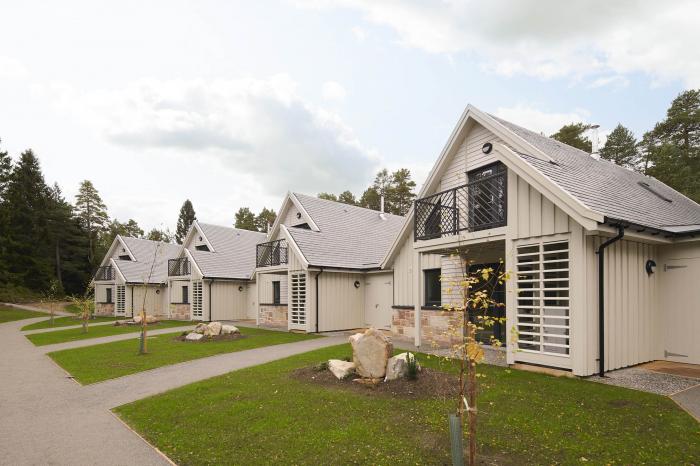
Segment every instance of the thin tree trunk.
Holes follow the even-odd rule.
[[[61,269],[60,248],[60,244],[58,240],[56,240],[55,250],[56,272],[56,276],[57,280],[61,287],[61,290],[63,290],[62,274]]]
[[[476,399],[477,390],[476,369],[476,364],[474,360],[470,358],[469,362],[468,381],[469,410],[468,415],[469,423],[468,427],[469,435],[469,462],[470,466],[476,465],[476,444],[477,422]],[[474,341],[476,328],[475,325],[469,325],[469,337],[470,341]]]

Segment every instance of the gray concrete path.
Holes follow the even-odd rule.
[[[11,303],[2,303],[2,306],[9,307],[26,310],[37,312],[46,313],[44,314],[50,315],[50,311],[46,309],[41,308],[28,305]],[[76,314],[74,314],[64,311],[59,310],[55,310],[53,315],[62,317],[65,316],[72,316]]]
[[[38,329],[22,331],[23,335],[29,335],[39,333],[51,332],[65,330],[82,328],[82,323],[77,325],[66,326],[58,327],[53,327]],[[113,325],[115,321],[106,321],[104,322],[90,322],[89,325],[90,328],[94,326]],[[46,319],[42,317],[40,321],[44,321]]]
[[[693,416],[700,422],[700,385],[696,385],[696,386],[677,393],[670,396],[675,402]]]
[[[314,350],[348,342],[346,337],[324,337],[316,339],[270,346],[213,356],[162,367],[83,387],[86,397],[94,400],[106,408],[111,408],[192,383],[241,369],[258,365]]]
[[[107,409],[85,400],[82,387],[66,377],[65,373],[19,332],[19,328],[39,319],[31,319],[0,324],[0,436],[2,447],[0,465],[162,465],[169,464],[167,460],[114,417]]]
[[[113,342],[139,338],[140,336],[140,331],[134,332],[86,339],[48,345],[37,347],[41,352],[46,353],[68,349],[78,348]],[[185,326],[165,328],[146,331],[148,337],[171,333],[178,333],[194,329],[193,325]]]

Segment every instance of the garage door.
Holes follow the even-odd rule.
[[[370,274],[366,276],[365,285],[365,315],[366,325],[382,329],[390,329],[391,325],[393,294],[393,274]]]
[[[662,298],[661,307],[664,311],[665,335],[665,358],[672,361],[696,364],[700,364],[700,300],[700,257],[690,259],[672,259],[663,264],[662,277]]]

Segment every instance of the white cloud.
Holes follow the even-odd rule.
[[[356,39],[360,42],[364,42],[367,39],[368,35],[367,31],[363,28],[358,26],[354,26],[351,30]]]
[[[26,67],[22,63],[15,59],[10,57],[4,56],[0,56],[0,79],[20,79],[26,77],[29,73]]]
[[[690,45],[700,43],[700,29],[696,26],[700,13],[700,3],[688,0],[661,3],[650,0],[573,0],[569,1],[543,0],[443,1],[344,0],[340,2],[315,0],[296,3],[311,8],[328,8],[340,6],[360,11],[369,22],[387,26],[395,31],[401,44],[436,54],[466,54],[479,62],[483,69],[506,76],[523,75],[546,79],[567,77],[575,79],[641,72],[660,82],[678,79],[691,87],[700,86],[700,48]]]
[[[336,190],[340,187],[357,190],[365,186],[380,161],[376,153],[361,144],[352,130],[336,114],[305,102],[296,92],[296,84],[285,74],[267,79],[212,80],[142,80],[122,89],[94,91],[82,93],[59,86],[51,86],[54,101],[66,111],[74,112],[90,122],[114,145],[160,157],[168,155],[174,168],[183,157],[203,158],[235,176],[239,184],[244,176],[246,183],[259,186],[268,195],[281,195],[291,188],[311,193]],[[337,98],[342,87],[331,86],[333,96]]]
[[[334,81],[328,81],[323,84],[322,91],[323,98],[328,101],[342,101],[346,98],[347,93],[346,89],[339,83]]]

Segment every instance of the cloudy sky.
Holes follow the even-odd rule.
[[[418,182],[422,182],[467,103],[548,135],[563,124],[575,121],[599,123],[605,132],[621,121],[639,136],[661,118],[673,97],[684,89],[700,87],[700,6],[697,2],[520,0],[462,1],[309,0],[244,2],[202,1],[22,2],[0,3],[0,136],[3,148],[15,156],[30,146],[39,156],[48,182],[57,181],[71,200],[81,179],[90,179],[100,191],[112,217],[137,220],[143,227],[174,227],[180,205],[190,197],[201,221],[231,225],[235,211],[241,206],[277,208],[287,190],[312,193],[350,189],[359,194],[378,168],[410,167]]]

